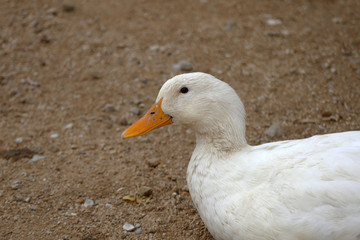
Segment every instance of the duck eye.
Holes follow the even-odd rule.
[[[180,92],[184,94],[188,92],[189,91],[187,87],[182,87],[184,88],[181,88]]]

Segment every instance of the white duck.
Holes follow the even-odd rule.
[[[254,146],[248,145],[245,136],[245,111],[242,103],[235,91],[227,84],[206,73],[190,73],[176,76],[169,80],[162,86],[155,104],[145,116],[126,130],[123,134],[123,138],[138,136],[173,122],[188,125],[196,132],[196,147],[192,155],[187,171],[187,182],[192,199],[203,221],[214,238],[218,240],[243,239],[275,239],[279,240],[306,239],[328,240],[333,239],[345,240],[360,239],[360,131],[347,132],[316,136],[307,139],[275,142]]]

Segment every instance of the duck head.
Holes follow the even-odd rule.
[[[123,132],[122,137],[127,138],[143,135],[152,130],[173,123],[185,125],[193,129],[197,135],[197,139],[204,137],[213,139],[222,139],[226,141],[235,141],[242,144],[246,144],[245,135],[245,111],[242,102],[234,90],[226,83],[217,79],[211,75],[203,73],[188,73],[176,76],[166,81],[160,90],[155,103],[149,111],[138,121]]]

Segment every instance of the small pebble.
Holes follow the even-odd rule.
[[[156,52],[163,52],[161,53],[165,52],[166,48],[165,46],[153,45],[149,47],[150,50]]]
[[[280,136],[283,134],[284,130],[281,124],[279,123],[274,123],[274,124],[269,127],[269,128],[265,130],[265,135],[271,138],[275,137]]]
[[[104,112],[109,113],[115,112],[116,110],[115,106],[111,104],[106,104],[104,108],[103,109]]]
[[[21,184],[19,183],[15,183],[11,186],[12,190],[18,190],[21,186]]]
[[[336,24],[338,24],[342,23],[342,18],[338,17],[334,17],[333,19],[332,17],[332,22]]]
[[[51,145],[49,148],[49,152],[50,151],[54,153],[59,152],[60,151],[59,147],[55,145]]]
[[[187,185],[184,185],[182,188],[183,191],[189,192],[189,189]]]
[[[21,195],[15,194],[14,197],[14,201],[16,202],[20,202],[24,201]]]
[[[51,42],[50,38],[46,35],[42,35],[40,39],[41,44],[42,43],[46,43],[47,44]]]
[[[89,207],[90,205],[90,207],[94,205],[94,201],[91,199],[86,199],[83,205],[85,207]]]
[[[155,168],[160,164],[160,160],[156,158],[151,158],[147,160],[147,163],[149,167]]]
[[[288,30],[281,30],[281,34],[284,36],[288,36],[290,34]]]
[[[330,66],[330,64],[326,62],[326,64],[325,62],[322,66],[324,69],[328,69]]]
[[[140,109],[136,107],[132,107],[130,110],[131,113],[135,115],[140,115],[141,114],[141,110]]]
[[[112,205],[112,204],[107,203],[106,202],[105,207],[110,208],[114,207]]]
[[[126,232],[131,232],[135,230],[135,226],[131,224],[127,223],[126,222],[123,226],[123,230],[128,231]]]
[[[152,234],[157,232],[159,230],[156,228],[151,228],[149,231],[149,233],[153,233]]]
[[[41,155],[34,155],[30,160],[30,162],[35,162],[41,160],[45,158],[45,156]]]
[[[180,70],[185,72],[189,72],[193,70],[193,67],[191,63],[187,61],[181,61],[178,63],[173,65],[173,68],[177,70]]]
[[[96,73],[92,73],[91,75],[92,79],[97,80],[101,79],[102,78],[100,74]]]
[[[73,127],[73,123],[70,123],[66,125],[63,127],[63,130],[71,129]]]
[[[269,19],[265,22],[270,26],[274,26],[279,25],[283,22],[281,20],[277,19]]]
[[[149,50],[152,51],[159,51],[160,47],[159,45],[153,45],[149,47]]]
[[[24,202],[29,203],[31,199],[30,197],[26,197],[24,200]]]
[[[30,82],[30,84],[34,87],[40,87],[40,84],[38,82],[34,81]]]
[[[129,125],[128,124],[128,122],[126,118],[124,116],[122,119],[121,117],[120,124],[120,125],[125,126]]]
[[[40,154],[44,152],[41,146],[34,146],[36,147],[32,147],[31,150],[32,151],[35,153]]]
[[[20,137],[15,139],[15,143],[22,143],[23,142],[23,138]]]
[[[136,228],[140,228],[141,226],[142,225],[138,223],[136,224],[135,225]]]
[[[182,193],[181,191],[180,197],[182,198],[186,198],[187,196],[191,196],[190,195],[188,191],[183,191]]]
[[[68,12],[73,12],[75,10],[75,6],[74,5],[69,3],[65,3],[63,6],[63,11]]]
[[[29,209],[33,211],[36,211],[37,210],[37,206],[32,205],[28,207],[30,208]]]
[[[323,118],[326,118],[331,116],[333,114],[329,111],[323,111],[321,114]]]
[[[135,234],[139,235],[142,234],[142,230],[140,229],[136,229]]]
[[[232,22],[228,22],[226,25],[226,30],[230,30],[234,28],[235,24],[235,23],[231,21]]]
[[[350,49],[342,48],[341,51],[344,56],[351,56],[352,55],[352,51]]]
[[[280,36],[280,32],[276,31],[267,31],[266,30],[265,35],[272,37],[279,37]]]
[[[152,188],[145,186],[143,186],[138,189],[138,194],[141,196],[148,197],[152,195],[153,193],[153,192]]]
[[[47,13],[55,16],[57,15],[57,11],[56,8],[51,8],[47,10]]]
[[[300,69],[299,68],[298,73],[302,75],[306,75],[306,70],[302,69]]]
[[[81,197],[79,198],[74,201],[78,204],[83,204],[86,199]]]
[[[51,134],[50,137],[50,138],[54,138],[52,139],[57,138],[59,137],[59,134],[57,133],[53,133],[55,134]]]

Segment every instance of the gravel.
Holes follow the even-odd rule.
[[[129,125],[128,124],[128,122],[126,118],[124,116],[122,119],[121,117],[120,124],[120,125],[125,126]]]
[[[15,181],[13,185],[11,187],[12,190],[18,190],[21,186],[21,185],[19,181]]]
[[[17,138],[16,138],[14,142],[17,143],[22,143],[23,142],[23,138],[19,137]]]
[[[179,70],[185,72],[189,72],[193,70],[193,67],[191,63],[187,61],[181,61],[178,63],[173,65],[173,68],[177,70]]]
[[[153,193],[153,192],[152,188],[145,186],[143,186],[138,189],[138,194],[141,196],[148,197],[152,195]]]
[[[35,211],[39,208],[38,207],[34,205],[30,205],[29,208],[30,210]]]
[[[49,151],[55,153],[60,151],[60,148],[59,147],[55,145],[51,145],[49,148]]]
[[[141,109],[137,107],[132,107],[130,110],[130,111],[133,115],[137,115],[137,116],[141,114]]]
[[[93,80],[98,80],[102,78],[102,76],[98,73],[93,73],[92,72],[91,77]]]
[[[226,30],[232,30],[234,28],[235,24],[232,20],[230,23],[229,21],[226,25]]]
[[[264,34],[271,37],[279,37],[280,36],[280,32],[278,31],[265,31]]]
[[[31,148],[31,151],[37,154],[42,154],[44,152],[41,146],[37,145],[39,146],[35,146]]]
[[[266,21],[267,25],[272,26],[280,25],[282,22],[281,20],[277,19],[269,19]]]
[[[109,113],[115,112],[116,110],[115,106],[112,104],[106,104],[103,109],[104,112]]]
[[[134,229],[136,229],[134,225],[131,224],[126,222],[123,226],[123,230],[127,231],[128,232],[132,232],[136,230]]]
[[[51,8],[47,10],[46,13],[56,16],[57,14],[57,9],[55,8]]]
[[[52,139],[57,138],[59,137],[59,134],[57,133],[53,133],[55,134],[51,134],[50,137],[50,138],[54,138]]]
[[[69,3],[64,3],[63,6],[63,11],[66,12],[73,12],[75,10],[75,6],[73,4]]]
[[[265,135],[271,138],[277,137],[282,135],[284,131],[284,130],[281,124],[279,123],[274,123],[274,124],[269,127],[269,128],[265,130]]]
[[[70,123],[66,125],[63,127],[63,130],[72,129],[73,127],[73,123]]]
[[[30,162],[35,162],[41,160],[45,158],[45,156],[41,155],[34,155],[30,160]]]
[[[149,233],[155,233],[159,230],[155,227],[151,227],[153,228],[150,228]]]
[[[94,206],[94,201],[91,199],[86,199],[83,205],[85,207],[90,207]]]
[[[147,163],[149,167],[155,168],[160,164],[160,160],[156,158],[149,158],[151,159],[147,159]]]

